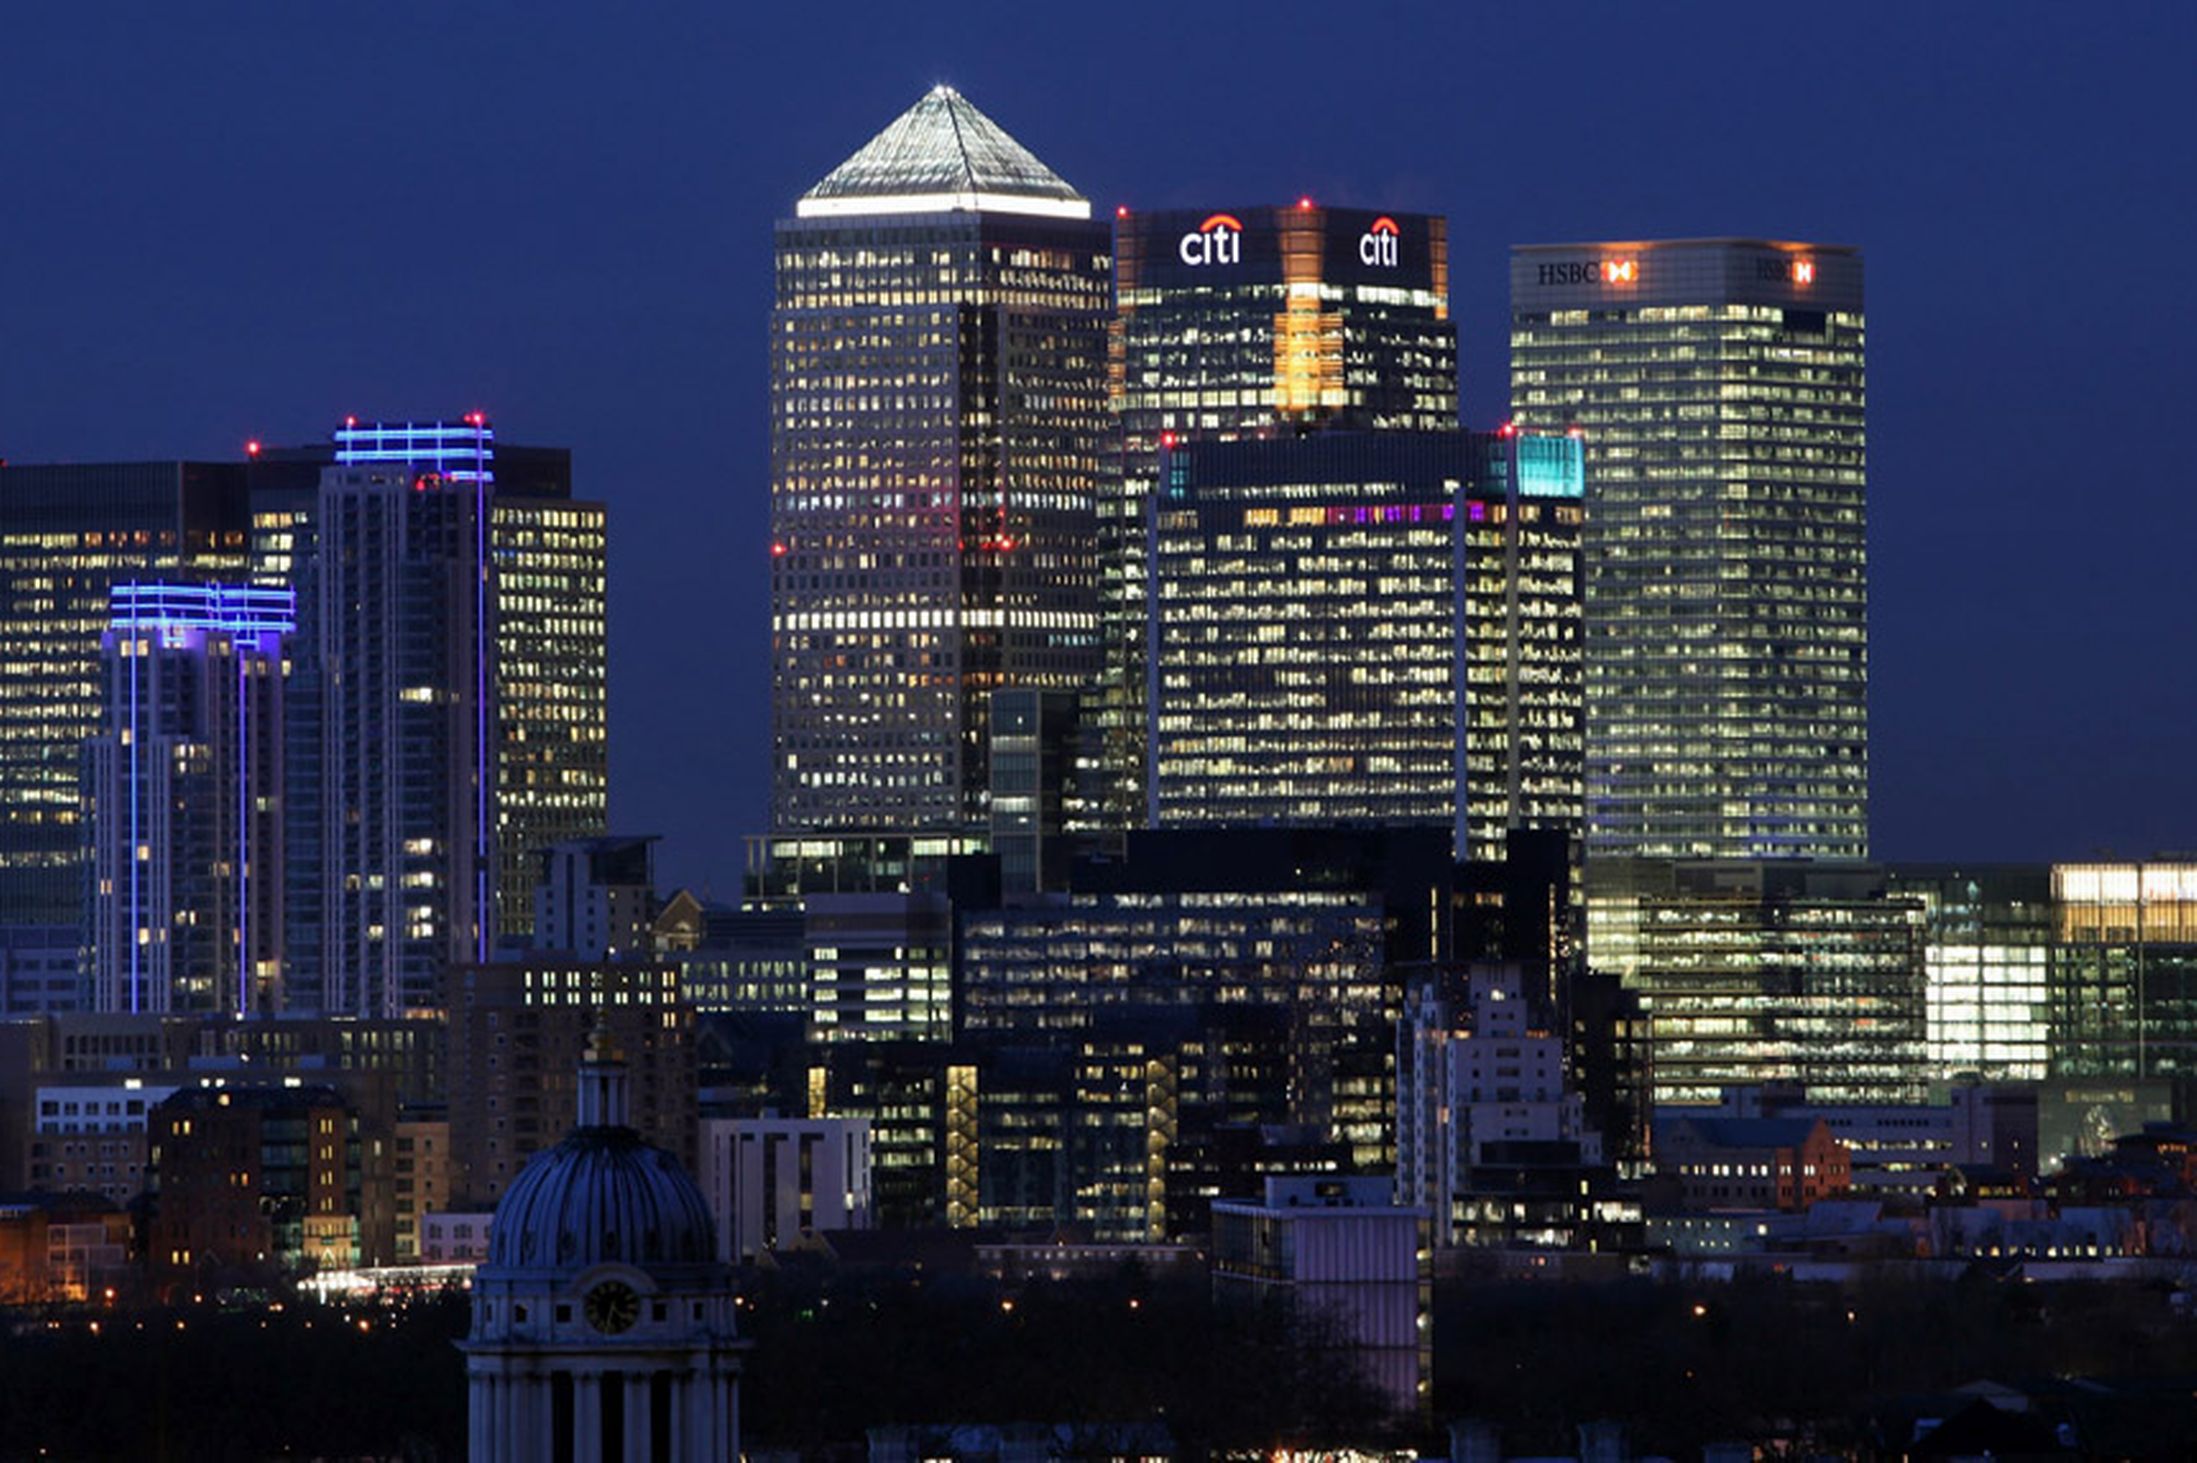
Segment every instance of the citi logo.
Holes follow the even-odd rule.
[[[1359,242],[1359,254],[1362,263],[1368,266],[1395,267],[1398,263],[1400,230],[1394,220],[1385,215],[1376,219]]]
[[[1184,264],[1192,266],[1211,265],[1231,265],[1240,263],[1243,227],[1239,220],[1227,214],[1215,214],[1203,222],[1196,231],[1183,235],[1178,245],[1178,254]]]

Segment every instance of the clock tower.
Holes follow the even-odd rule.
[[[671,1154],[647,1145],[627,1121],[627,1071],[599,1030],[580,1069],[578,1125],[561,1143],[536,1155],[508,1188],[495,1211],[488,1261],[474,1275],[472,1329],[465,1343],[470,1400],[469,1453],[473,1463],[631,1463],[738,1458],[738,1353],[730,1268],[718,1261],[713,1219],[697,1186]]]

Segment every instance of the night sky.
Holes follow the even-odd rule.
[[[2197,402],[2197,165],[2191,157],[2197,5],[2025,4],[1016,5],[691,3],[10,5],[0,55],[0,455],[17,462],[236,455],[245,439],[318,440],[340,419],[490,413],[506,440],[572,445],[581,492],[612,505],[614,826],[664,834],[659,875],[736,893],[742,835],[763,826],[768,732],[766,347],[771,226],[806,188],[939,80],[952,82],[1102,209],[1318,200],[1449,214],[1467,425],[1504,415],[1506,250],[1511,243],[1715,234],[1856,243],[1869,268],[1874,826],[1879,857],[2048,858],[2197,846],[2197,512],[2185,429]]]

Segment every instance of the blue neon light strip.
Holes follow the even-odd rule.
[[[210,630],[240,635],[292,632],[295,628],[295,591],[288,587],[215,584],[127,583],[112,587],[110,598],[111,627],[123,631],[166,628]]]
[[[337,464],[398,463],[432,466],[436,474],[455,481],[492,482],[494,429],[484,423],[402,423],[376,423],[338,428],[334,434]]]

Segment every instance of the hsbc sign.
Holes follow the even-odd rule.
[[[1190,266],[1219,265],[1233,265],[1241,262],[1243,227],[1240,221],[1228,214],[1214,214],[1203,222],[1197,230],[1184,234],[1178,242],[1178,255],[1183,263]]]
[[[1638,260],[1631,258],[1613,258],[1600,260],[1545,263],[1538,266],[1537,281],[1538,285],[1595,284],[1614,286],[1629,286],[1639,282],[1640,274]]]

